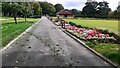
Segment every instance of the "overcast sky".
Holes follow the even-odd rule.
[[[55,4],[59,3],[63,5],[65,9],[71,9],[76,8],[74,9],[83,10],[81,9],[85,6],[85,2],[87,2],[87,0],[35,0],[38,1],[45,1],[49,2],[53,4]],[[113,10],[115,10],[118,5],[118,3],[120,0],[105,0],[104,1],[107,1],[109,3],[109,7]],[[102,1],[103,1],[103,0],[95,0],[99,2]]]

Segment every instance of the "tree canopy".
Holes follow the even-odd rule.
[[[58,3],[59,4],[56,4],[54,5],[48,2],[42,1],[37,1],[33,2],[17,2],[19,3],[15,2],[2,2],[2,14],[5,16],[13,16],[15,20],[15,23],[17,23],[16,17],[18,16],[20,17],[24,17],[26,22],[26,18],[29,17],[41,17],[42,14],[45,15],[47,14],[51,16],[55,16],[55,13],[59,12],[59,11],[64,9],[63,5]],[[105,18],[110,17],[114,18],[118,17],[116,16],[120,10],[120,6],[117,7],[115,11],[111,11],[111,9],[109,7],[109,3],[106,1],[100,2],[95,1],[91,2],[86,2],[84,7],[83,7],[82,11],[80,11],[76,9],[70,9],[71,13],[72,11],[75,17],[81,17],[79,16],[86,17],[94,17],[101,18]]]
[[[40,4],[37,0],[36,2],[33,2],[33,6],[34,14],[37,15],[41,15],[42,9]]]
[[[46,14],[50,15],[54,15],[56,11],[56,9],[55,9],[53,4],[46,2],[39,2],[42,8],[42,12],[45,16]]]
[[[95,1],[91,2],[87,2],[85,3],[85,7],[83,7],[82,12],[83,15],[87,17],[97,17],[106,18],[111,10],[108,5],[110,3],[105,2],[107,1],[99,2],[99,3]]]
[[[58,4],[54,5],[54,6],[56,10],[56,12],[60,12],[59,11],[64,9],[65,8],[61,5],[63,4]]]
[[[96,11],[95,7],[91,4],[90,3],[86,3],[86,4],[85,8],[84,6],[82,12],[84,16],[90,17],[94,17],[94,16],[96,12]]]

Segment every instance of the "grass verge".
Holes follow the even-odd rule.
[[[120,65],[120,56],[119,45],[117,44],[108,44],[104,43],[98,44],[100,43],[96,44],[97,45],[90,43],[92,42],[87,42],[85,43],[96,51],[109,59],[113,62],[119,65]]]
[[[27,22],[24,21],[24,18],[22,18],[18,20],[18,24],[14,24],[14,20],[10,18],[7,19],[9,20],[3,20],[2,23],[2,28],[1,26],[2,34],[2,45],[0,47],[1,48],[5,46],[12,40],[22,33],[23,32],[29,27],[34,23],[32,22],[35,22],[40,19],[36,18],[38,19],[31,18],[27,18]]]

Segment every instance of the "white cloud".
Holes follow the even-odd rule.
[[[84,7],[85,4],[84,4],[87,0],[37,0],[37,1],[46,1],[52,3],[52,4],[56,4],[59,3],[62,4],[66,9],[73,9],[74,7],[75,9],[82,10],[82,8]],[[106,0],[109,3],[109,6],[112,10],[115,10],[118,5],[118,3],[119,1],[118,0]],[[104,0],[95,0],[99,2]],[[69,3],[71,3],[69,4]],[[70,4],[72,4],[70,5]]]

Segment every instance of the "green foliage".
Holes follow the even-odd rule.
[[[76,25],[76,24],[70,21],[69,24],[73,25],[72,26]]]
[[[21,3],[21,12],[24,17],[25,17],[25,21],[27,21],[26,18],[31,15],[33,15],[33,12],[31,7],[33,6],[29,3],[25,2],[26,3]]]
[[[51,15],[55,15],[56,9],[55,9],[53,4],[46,2],[39,2],[42,8],[43,14],[46,15],[46,14]]]
[[[86,46],[87,45],[92,48],[95,46],[94,44],[90,42],[86,42]]]
[[[11,15],[12,13],[11,8],[12,10],[12,8],[11,4],[7,2],[3,2],[2,5],[2,12],[4,16]],[[9,11],[8,12],[8,10],[9,10]],[[8,13],[9,13],[9,14],[8,15]]]
[[[95,1],[91,2],[87,2],[85,3],[85,7],[83,7],[82,14],[86,17],[94,17],[103,18],[107,18],[108,15],[111,10],[109,7],[107,2],[106,1],[100,2],[99,3]]]
[[[99,17],[106,18],[109,13],[111,10],[108,5],[108,4],[110,4],[105,1],[101,2],[98,3],[99,7],[96,9],[98,9],[97,12],[99,16]]]
[[[11,10],[12,13],[18,13],[16,12],[20,11],[20,5],[17,3],[10,3],[11,7],[12,7]]]
[[[18,15],[19,12],[19,15],[22,14],[22,10],[23,8],[21,4],[22,3],[12,2],[6,2],[2,4],[3,6],[2,10],[3,9],[4,10],[3,13],[5,16],[13,16],[15,21],[15,24],[17,24],[17,19],[16,19]],[[24,12],[23,16],[25,14]],[[25,7],[27,6],[25,6],[23,6]],[[25,9],[28,10],[26,8]],[[29,7],[27,7],[27,8],[28,8]],[[25,11],[26,10],[24,10],[24,11]]]
[[[38,8],[38,15],[40,15],[41,17],[42,12],[42,8]]]
[[[63,4],[58,4],[54,5],[54,6],[56,10],[56,12],[60,12],[59,11],[64,9],[65,8],[61,5]]]
[[[76,9],[71,9],[70,11],[74,14],[74,18],[79,17],[83,14],[80,13],[82,12]]]
[[[96,10],[93,5],[89,4],[90,5],[85,5],[87,6],[83,7],[82,13],[83,13],[85,17],[94,17],[96,12]]]
[[[40,16],[41,16],[42,10],[40,3],[36,1],[37,2],[33,2],[33,6],[34,14]]]
[[[33,2],[35,3],[29,2],[18,2],[20,3],[14,2],[3,2],[2,5],[3,15],[6,16],[10,16],[14,17],[15,22],[17,25],[17,17],[24,17],[25,19],[25,21],[27,21],[26,18],[29,17],[33,17],[35,15],[39,16],[40,17],[41,17],[42,9],[40,6],[39,2]]]

